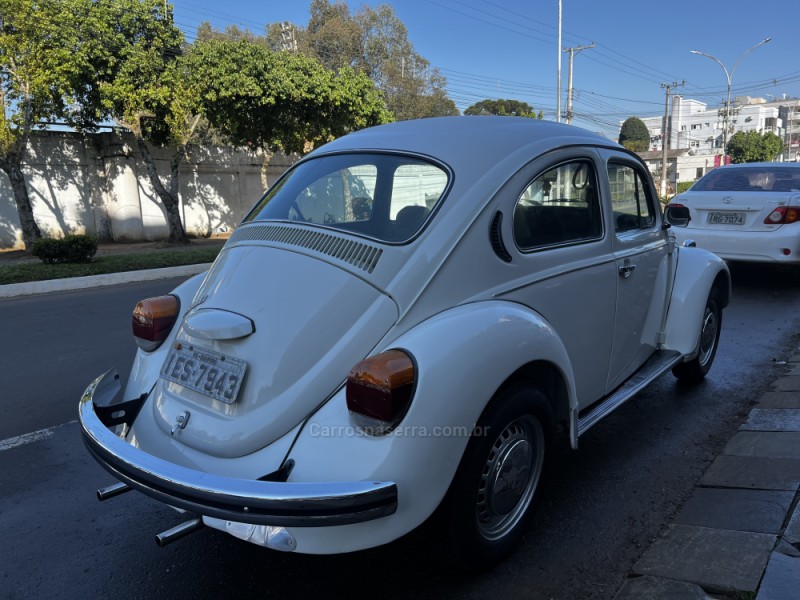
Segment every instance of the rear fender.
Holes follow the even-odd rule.
[[[398,348],[411,353],[417,366],[417,380],[414,398],[408,412],[399,426],[387,435],[376,437],[368,435],[359,429],[347,410],[345,392],[341,390],[308,420],[289,455],[296,462],[290,480],[297,481],[342,480],[380,480],[387,477],[398,485],[399,497],[397,514],[380,520],[389,538],[394,539],[416,527],[432,514],[446,493],[477,422],[488,403],[503,383],[523,366],[533,361],[549,361],[562,373],[571,405],[576,403],[572,372],[565,348],[553,329],[541,316],[518,304],[500,301],[473,303],[449,310],[420,324],[394,341],[375,350]],[[352,525],[355,541],[371,535],[367,527]],[[301,541],[326,546],[322,538]]]
[[[169,337],[153,352],[146,352],[140,348],[137,351],[132,368],[125,390],[123,399],[127,400],[139,397],[150,392],[158,379],[161,368],[185,314],[190,307],[194,297],[205,277],[205,272],[191,278],[174,289],[171,293],[179,298],[179,313]]]
[[[721,309],[728,305],[731,295],[731,282],[728,268],[724,261],[712,253],[700,248],[679,247],[677,266],[665,331],[663,348],[671,350],[676,350],[689,359],[696,354],[699,334],[707,300],[713,285],[718,287]]]

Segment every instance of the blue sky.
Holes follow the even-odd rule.
[[[562,0],[562,48],[596,43],[596,47],[576,54],[573,74],[575,91],[573,124],[614,137],[618,132],[619,122],[632,115],[643,117],[663,114],[665,95],[660,84],[687,81],[678,92],[717,107],[727,93],[727,80],[723,69],[711,59],[689,53],[692,48],[717,57],[730,70],[746,50],[769,36],[772,41],[752,51],[737,66],[732,78],[732,96],[800,97],[800,49],[796,19],[797,11],[788,0],[697,2],[678,0],[670,3],[618,0]],[[348,1],[352,12],[364,5],[391,4],[397,16],[403,21],[416,51],[448,78],[448,93],[461,110],[484,98],[511,98],[526,101],[550,119],[556,116],[558,1],[486,0],[396,0],[388,2]],[[173,0],[175,22],[191,40],[200,22],[209,21],[218,29],[233,24],[262,34],[267,23],[287,21],[306,26],[310,0]],[[567,88],[568,55],[562,52],[562,88]],[[567,110],[564,91],[562,113]]]

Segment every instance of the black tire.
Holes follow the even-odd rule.
[[[704,312],[698,342],[698,353],[696,357],[689,361],[676,365],[672,370],[673,374],[679,381],[692,384],[702,382],[712,365],[717,351],[722,322],[722,310],[719,303],[716,287],[709,294]]]
[[[447,540],[460,565],[471,570],[485,570],[503,560],[513,549],[523,534],[548,453],[553,429],[551,409],[544,394],[530,384],[515,384],[500,392],[492,401],[482,415],[466,449],[440,512]]]

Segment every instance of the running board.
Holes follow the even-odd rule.
[[[578,437],[584,433],[593,426],[647,386],[654,380],[681,361],[682,355],[676,351],[659,350],[650,357],[634,375],[610,395],[600,401],[583,416],[578,416]]]

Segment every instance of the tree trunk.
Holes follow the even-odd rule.
[[[269,188],[268,177],[268,171],[271,160],[275,153],[269,149],[263,146],[263,159],[261,169],[261,181],[263,190],[265,191]]]
[[[32,206],[21,168],[21,154],[13,153],[0,160],[0,168],[8,175],[14,196],[24,242],[27,250],[31,249],[34,242],[43,236],[34,218]]]
[[[185,154],[185,148],[180,147],[172,158],[170,167],[170,190],[166,189],[160,179],[155,164],[144,139],[137,137],[137,143],[145,163],[151,183],[165,208],[169,230],[169,242],[175,244],[187,244],[189,241],[186,235],[181,219],[178,192],[178,172],[180,164]]]

